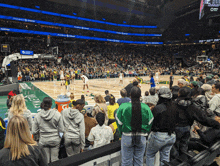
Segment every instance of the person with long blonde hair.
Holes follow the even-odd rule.
[[[13,165],[34,166],[47,166],[47,160],[45,152],[41,147],[37,146],[37,144],[33,139],[31,136],[27,120],[22,116],[20,115],[14,115],[11,119],[8,125],[6,137],[4,147],[0,152],[0,165],[2,166],[9,165]]]
[[[21,94],[14,96],[12,101],[12,105],[9,111],[8,116],[8,120],[9,122],[11,118],[15,115],[22,115],[28,122],[29,128],[31,132],[32,128],[32,120],[31,111],[27,109],[25,102],[24,96]]]
[[[108,115],[106,102],[104,98],[99,94],[98,94],[94,96],[94,101],[95,99],[96,104],[92,112],[92,116],[95,118],[96,118],[96,114],[98,114],[100,112],[104,113],[106,118],[105,119],[105,125],[109,124],[108,123]]]

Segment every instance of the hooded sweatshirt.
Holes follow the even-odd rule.
[[[61,116],[61,115],[58,111],[53,109],[47,110],[41,109],[41,111],[37,113],[34,119],[34,122],[32,130],[32,134],[37,134],[39,131],[40,133],[39,143],[44,146],[54,146],[59,145],[61,139],[59,136],[59,132],[64,132],[64,128],[63,123]]]
[[[75,138],[79,138],[81,142],[81,149],[84,149],[85,143],[85,129],[84,116],[80,113],[78,109],[66,108],[68,109],[64,109],[61,113],[62,116],[65,129],[65,133],[64,135],[65,139],[68,138],[70,139]]]
[[[32,129],[32,124],[33,120],[31,115],[31,111],[30,110],[26,110],[22,112],[24,113],[22,114],[21,114],[28,122],[29,128],[31,132]],[[10,111],[9,110],[8,117],[8,123],[13,116],[13,113]]]

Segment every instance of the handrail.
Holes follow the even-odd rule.
[[[59,160],[51,163],[50,162],[49,166],[75,166],[80,165],[87,162],[104,156],[109,155],[113,153],[117,152],[121,150],[121,141],[116,141],[118,142],[111,143],[107,145],[85,152],[62,159]]]

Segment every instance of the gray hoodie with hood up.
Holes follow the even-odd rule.
[[[75,138],[80,139],[81,145],[81,149],[84,149],[85,143],[85,129],[84,116],[80,113],[78,109],[66,108],[68,109],[64,109],[61,113],[63,119],[64,127],[65,127],[64,138],[74,139]]]
[[[41,109],[41,111],[36,114],[34,120],[34,122],[32,130],[32,134],[36,134],[36,133],[40,132],[40,136],[39,143],[40,144],[44,146],[56,146],[60,144],[61,139],[59,136],[59,132],[64,132],[64,128],[63,123],[61,116],[61,115],[58,111],[53,109],[47,110]]]

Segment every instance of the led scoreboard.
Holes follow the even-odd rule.
[[[199,19],[201,19],[205,16],[214,16],[212,17],[220,15],[220,0],[201,0],[200,7]]]

